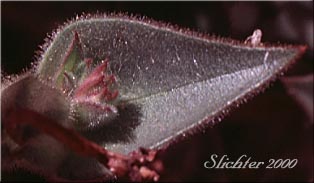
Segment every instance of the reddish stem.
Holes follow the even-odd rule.
[[[19,108],[10,111],[5,117],[5,122],[4,126],[13,139],[19,139],[19,132],[18,128],[24,124],[29,125],[48,135],[49,135],[79,154],[86,156],[93,157],[103,164],[120,178],[126,178],[134,181],[149,180],[157,181],[160,178],[157,172],[148,168],[147,165],[154,162],[153,161],[157,152],[153,151],[151,153],[142,150],[139,152],[134,152],[129,156],[125,156],[121,154],[111,152],[106,150],[102,147],[95,143],[88,140],[75,131],[64,127],[55,121],[48,118],[32,110]]]
[[[36,112],[27,109],[23,109],[19,108],[9,113],[5,123],[8,131],[12,135],[16,127],[22,123],[30,125],[35,128],[51,136],[71,149],[76,152],[82,155],[87,156],[94,157],[102,163],[108,168],[110,168],[107,164],[110,158],[120,158],[126,160],[127,158],[122,155],[109,152],[102,147],[97,144],[93,142],[88,140],[75,131],[70,129],[65,128],[56,122]]]

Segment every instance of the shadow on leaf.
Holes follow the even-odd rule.
[[[140,123],[140,119],[141,115],[140,111],[140,107],[134,104],[129,103],[127,104],[118,106],[119,110],[119,116],[111,121],[110,123],[99,128],[86,131],[85,131],[81,134],[86,137],[88,139],[96,142],[97,143],[109,143],[128,142],[132,141],[135,137],[134,130]],[[120,102],[123,103],[125,102]]]

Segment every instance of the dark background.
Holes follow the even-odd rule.
[[[144,16],[157,20],[188,28],[206,33],[243,40],[252,33],[254,29],[259,28],[263,31],[262,42],[278,42],[296,44],[305,44],[309,46],[307,52],[295,66],[289,70],[286,76],[298,76],[313,73],[313,1],[309,2],[1,2],[1,70],[8,74],[21,73],[23,68],[30,67],[30,63],[35,60],[35,52],[44,42],[45,37],[67,20],[73,18],[78,14],[84,13],[109,12],[126,12],[130,14]],[[215,127],[204,131],[172,146],[163,155],[165,169],[161,180],[168,181],[293,181],[313,181],[313,124],[302,109],[287,93],[281,82],[277,81],[266,91],[233,112]],[[213,153],[221,155],[226,154],[234,161],[243,154],[251,156],[253,160],[267,162],[269,158],[298,159],[298,164],[294,169],[272,170],[267,170],[263,168],[256,170],[247,169],[241,170],[208,170],[203,168],[203,164]]]

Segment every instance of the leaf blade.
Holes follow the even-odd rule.
[[[79,34],[83,47],[84,55],[99,62],[104,58],[110,58],[110,70],[118,79],[120,98],[122,104],[132,106],[136,116],[131,117],[130,125],[122,125],[121,128],[115,127],[116,133],[105,133],[112,125],[105,126],[101,129],[91,132],[86,132],[86,136],[96,141],[111,150],[124,153],[130,152],[140,146],[149,147],[161,147],[172,139],[184,134],[195,126],[202,126],[205,120],[217,117],[218,113],[230,106],[267,83],[300,56],[305,48],[301,46],[289,47],[277,46],[265,47],[261,46],[255,47],[221,39],[209,39],[205,37],[199,37],[192,34],[177,31],[162,25],[152,24],[121,17],[94,18],[84,19],[69,24],[57,36],[43,57],[43,63],[51,58],[59,61],[63,54],[58,54],[61,47],[70,41],[66,39],[75,31]],[[115,121],[127,120],[123,114],[124,110],[120,107],[120,116]],[[50,72],[56,72],[52,68],[47,74],[40,69],[38,71],[42,77],[47,77]]]

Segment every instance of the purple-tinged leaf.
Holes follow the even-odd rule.
[[[75,135],[77,132],[72,130],[74,126],[70,110],[70,100],[58,89],[44,83],[30,73],[27,73],[11,83],[7,81],[1,92],[1,120],[3,129],[6,129],[2,133],[2,169],[5,173],[5,178],[19,172],[30,172],[40,176],[44,177],[48,180],[58,181],[63,180],[98,180],[100,181],[112,179],[112,173],[97,159],[93,155],[97,153],[97,148],[83,138]],[[73,171],[74,166],[78,168]],[[75,154],[69,150],[74,150]],[[71,171],[63,171],[67,169]]]
[[[19,108],[31,110],[53,119],[57,122],[67,127],[71,127],[73,125],[68,121],[70,113],[70,103],[69,99],[60,92],[58,88],[53,88],[53,86],[46,84],[40,81],[40,79],[30,73],[27,73],[11,83],[7,83],[8,86],[4,87],[1,92],[1,118],[6,119],[8,115],[14,111],[14,110]],[[1,120],[4,122],[6,120]]]
[[[123,153],[128,153],[141,147],[152,148],[163,147],[173,140],[186,135],[206,125],[210,126],[220,119],[229,108],[240,103],[250,95],[258,92],[299,57],[305,50],[305,46],[270,46],[243,44],[237,41],[215,38],[199,35],[183,30],[177,30],[159,23],[148,21],[141,21],[124,17],[100,17],[81,18],[70,23],[59,30],[43,55],[37,71],[41,79],[47,80],[59,72],[62,62],[67,55],[65,51],[71,43],[76,32],[81,42],[84,57],[93,59],[92,67],[96,67],[105,58],[109,59],[110,63],[107,73],[111,73],[116,77],[119,94],[116,105],[119,114],[104,125],[83,133],[87,137],[102,145],[107,149]],[[102,121],[93,122],[102,125]]]
[[[131,156],[126,156],[110,152],[95,143],[88,140],[80,135],[77,131],[73,129],[73,121],[70,117],[70,102],[61,91],[40,81],[41,80],[30,73],[26,73],[15,81],[2,89],[1,108],[2,115],[1,120],[4,129],[2,137],[4,139],[1,145],[4,152],[2,155],[4,165],[2,170],[4,170],[6,178],[12,176],[17,173],[33,173],[36,178],[44,177],[48,180],[55,181],[83,180],[96,181],[102,181],[114,179],[113,173],[134,180],[158,180],[159,176],[157,172],[147,167],[155,163],[155,159],[156,151],[146,151],[142,149],[139,153],[134,152]]]

